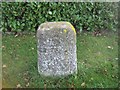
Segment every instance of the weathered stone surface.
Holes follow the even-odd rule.
[[[59,76],[63,75],[65,76],[73,73],[77,73],[77,64],[76,47],[76,33],[74,27],[68,22],[47,22],[40,25],[37,31],[37,35],[38,45],[37,44],[38,52],[38,69],[39,73],[45,76]]]

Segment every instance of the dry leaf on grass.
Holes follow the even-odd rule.
[[[45,82],[44,87],[45,89],[47,86]]]
[[[85,82],[84,82],[80,85],[83,87],[85,87]]]
[[[29,85],[29,83],[27,83],[26,86],[27,88]]]
[[[109,46],[106,47],[109,49],[113,49],[113,47]]]
[[[4,65],[1,67],[5,68],[8,66]]]
[[[16,87],[19,88],[22,86],[19,84],[18,83]]]
[[[5,48],[5,46],[2,46],[2,48]]]
[[[17,37],[19,35],[17,34],[14,36]]]
[[[34,48],[30,48],[33,50],[34,50]]]

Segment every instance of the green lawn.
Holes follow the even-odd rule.
[[[16,37],[13,35],[3,35],[2,40],[2,73],[3,77],[2,80],[3,88],[23,87],[42,88],[94,88],[98,87],[103,88],[114,88],[118,86],[118,44],[117,42],[118,38],[116,34],[112,33],[109,35],[104,36],[104,35],[96,37],[92,35],[84,33],[83,33],[77,36],[77,55],[78,71],[77,75],[70,75],[66,77],[56,78],[57,79],[51,78],[43,77],[38,73],[37,66],[37,57],[36,36],[34,35],[23,35]]]

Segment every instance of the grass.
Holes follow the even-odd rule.
[[[117,35],[113,34],[113,33],[109,35],[96,37],[92,35],[84,33],[83,33],[77,36],[77,57],[78,69],[78,73],[74,75],[70,75],[66,77],[56,78],[58,79],[44,77],[39,74],[37,68],[37,53],[36,48],[37,50],[36,43],[36,39],[35,35],[24,35],[16,37],[13,35],[3,35],[2,42],[2,66],[3,64],[2,71],[2,76],[3,74],[2,80],[2,84],[3,88],[27,87],[34,88],[97,88],[114,88],[118,86],[118,52]]]

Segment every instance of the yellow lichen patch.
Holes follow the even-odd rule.
[[[68,32],[66,31],[68,30],[64,29],[64,33]]]
[[[71,27],[75,34],[76,34],[76,30],[75,29],[71,23],[67,22]]]

